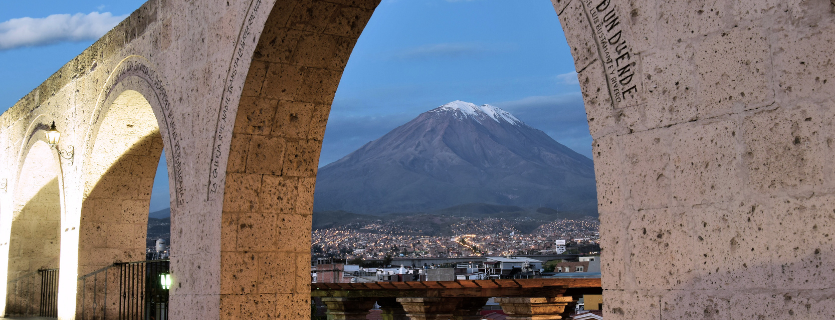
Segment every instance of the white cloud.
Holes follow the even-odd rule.
[[[26,17],[13,19],[0,23],[0,50],[7,50],[21,47],[38,46],[68,41],[80,41],[95,40],[99,38],[127,17],[127,15],[115,16],[108,12],[103,13],[93,12],[89,14],[78,13],[74,15],[66,14],[59,14],[51,15],[45,18],[34,18]]]
[[[561,74],[557,75],[556,78],[558,82],[558,84],[569,85],[579,85],[579,80],[576,72],[568,72],[570,73]]]

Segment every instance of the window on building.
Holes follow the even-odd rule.
[[[584,267],[582,266],[578,266],[575,268],[575,272],[582,272],[584,271]]]

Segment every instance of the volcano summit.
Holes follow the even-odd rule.
[[[316,185],[314,211],[342,210],[360,213],[426,212],[468,203],[480,203],[526,207],[544,207],[592,215],[597,213],[594,170],[592,161],[557,142],[543,132],[527,125],[506,111],[490,105],[477,105],[461,101],[454,101],[424,113],[407,123],[319,170]]]

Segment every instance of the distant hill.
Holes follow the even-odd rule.
[[[585,212],[567,211],[559,211],[548,207],[530,208],[524,208],[517,206],[513,206],[497,205],[481,203],[470,203],[442,209],[430,212],[432,214],[444,215],[462,217],[486,218],[487,217],[508,219],[525,217],[537,219],[545,221],[551,221],[565,219],[580,220],[586,217],[591,216]]]
[[[434,211],[426,212],[397,213],[381,215],[373,215],[359,214],[343,211],[313,212],[313,230],[332,228],[345,228],[363,232],[363,228],[371,224],[397,226],[397,232],[403,234],[418,234],[432,236],[443,236],[457,234],[449,228],[454,224],[468,221],[478,224],[488,220],[481,220],[487,218],[505,219],[501,222],[523,233],[531,232],[543,224],[553,221],[566,219],[575,220],[582,220],[590,217],[582,213],[557,211],[551,208],[527,208],[479,203],[474,203],[455,206]]]
[[[471,203],[454,206],[435,211],[432,213],[459,216],[466,216],[479,217],[491,215],[509,215],[522,213],[526,213],[527,210],[517,206],[496,205],[481,203]]]
[[[320,212],[341,210],[371,214],[414,212],[428,212],[464,205],[450,210],[462,212],[493,210],[500,207],[467,208],[468,204],[485,204],[507,206],[503,210],[522,212],[521,208],[547,207],[562,212],[574,212],[593,216],[597,215],[595,180],[592,160],[575,152],[554,140],[542,131],[532,128],[502,109],[487,105],[477,106],[468,102],[455,101],[427,112],[346,156],[320,169],[317,176],[314,211]]]
[[[380,219],[380,217],[368,215],[358,214],[342,211],[327,211],[323,212],[314,212],[313,214],[312,221],[313,229],[323,229],[344,226],[357,222],[367,222]]]
[[[170,208],[166,208],[164,209],[148,213],[150,218],[155,218],[160,219],[170,217]]]
[[[540,214],[540,218],[547,219],[558,220],[563,219],[576,220],[580,220],[587,216],[587,215],[581,212],[577,212],[559,211],[549,208],[544,207],[536,208],[536,212]]]

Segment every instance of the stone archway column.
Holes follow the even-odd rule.
[[[59,272],[58,297],[58,319],[74,319],[76,311],[77,295],[78,257],[77,250],[79,243],[79,233],[77,227],[67,227],[62,228],[61,239],[61,252]]]
[[[62,205],[61,216],[59,274],[57,298],[58,302],[58,319],[75,319],[78,295],[78,271],[79,259],[78,250],[80,242],[80,230],[81,208],[83,190],[80,168],[82,161],[75,159],[70,162],[60,158],[61,172],[64,178],[61,186],[60,201]],[[68,145],[74,144],[79,145],[70,134],[61,139]],[[65,150],[68,146],[60,146],[60,150]]]
[[[331,103],[353,47],[380,0],[335,1],[253,0],[237,43],[236,54],[224,86],[223,112],[218,121],[212,167],[213,174],[209,179],[209,198],[223,200],[220,222],[219,305],[220,319],[236,319],[251,313],[276,314],[281,317],[302,318],[310,316],[310,254],[313,200],[319,154]],[[264,25],[260,35],[255,35],[260,25]]]
[[[12,198],[13,188],[9,186],[7,180],[1,186],[6,194],[0,199],[0,270],[8,270],[9,264],[9,244],[11,236],[11,227],[12,215],[7,213],[12,212]],[[7,288],[4,287],[0,293],[0,313],[5,314],[6,306],[6,295]],[[0,284],[7,284],[8,280],[8,272],[0,272]]]

